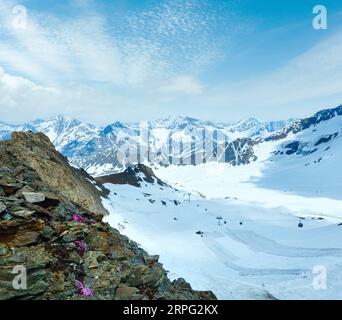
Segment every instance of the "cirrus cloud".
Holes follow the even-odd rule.
[[[191,76],[182,75],[174,78],[166,85],[161,87],[160,91],[164,92],[173,93],[193,94],[197,95],[202,93],[204,88],[203,87],[203,86],[195,77]]]

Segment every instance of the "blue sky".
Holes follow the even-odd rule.
[[[303,0],[112,0],[23,0],[19,3],[11,0],[0,0],[0,121],[15,123],[63,114],[101,125],[118,120],[129,121],[146,120],[178,115],[230,122],[249,117],[255,117],[265,120],[307,116],[320,109],[342,103],[342,2],[332,0],[321,1]],[[328,30],[314,30],[312,26],[313,8],[316,4],[325,5],[328,11]],[[26,13],[25,23],[18,26],[14,23],[23,17],[23,7]]]

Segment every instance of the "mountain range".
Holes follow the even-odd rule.
[[[194,154],[200,158],[199,162],[209,162],[216,151],[216,159],[236,165],[248,163],[253,157],[248,152],[255,139],[268,136],[272,133],[293,123],[295,120],[264,122],[252,118],[236,123],[218,123],[200,120],[188,117],[180,117],[151,121],[147,123],[124,123],[118,121],[107,126],[97,126],[64,116],[58,116],[45,120],[37,120],[20,125],[11,125],[0,122],[0,139],[9,139],[13,131],[24,131],[42,132],[48,136],[55,146],[57,150],[67,157],[72,164],[83,168],[91,174],[98,175],[119,172],[129,164],[139,162],[157,165],[182,164],[194,164]],[[120,150],[126,145],[131,148],[130,159],[125,162],[126,155],[121,155]],[[140,145],[145,147],[145,152],[139,151],[139,141],[142,137],[142,132],[145,128],[146,138]],[[222,137],[225,144],[220,150],[220,143],[215,141],[217,136]],[[207,146],[203,149],[203,132],[206,132],[206,138]],[[225,156],[222,156],[222,149],[226,149]],[[137,146],[133,151],[131,146]],[[191,144],[191,140],[196,145]]]
[[[37,120],[21,125],[10,125],[0,122],[0,139],[9,139],[12,131],[25,131],[42,132],[48,136],[55,146],[57,150],[67,157],[72,164],[85,170],[92,175],[97,176],[119,172],[131,164],[142,163],[153,166],[184,165],[194,165],[214,161],[228,163],[232,165],[245,165],[257,160],[258,156],[255,153],[255,148],[261,144],[272,141],[282,140],[288,137],[297,135],[301,132],[322,122],[331,121],[342,114],[342,106],[333,109],[323,110],[308,118],[297,120],[263,122],[253,118],[235,123],[231,123],[203,121],[188,117],[178,117],[139,123],[126,123],[118,121],[107,126],[97,126],[64,116],[57,116],[47,120]],[[309,142],[295,141],[284,146],[285,150],[274,150],[279,154],[303,153],[304,155],[317,150],[317,146],[328,142],[338,136],[339,132],[334,129],[330,132],[317,132],[317,140],[310,142],[314,146],[308,147]]]

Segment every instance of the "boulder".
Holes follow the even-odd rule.
[[[61,201],[60,201],[59,197],[57,197],[54,193],[50,192],[44,192],[45,200],[43,202],[39,203],[39,205],[45,208],[47,208],[53,206],[57,206],[59,205]]]
[[[45,199],[45,195],[42,193],[27,192],[23,192],[22,194],[26,201],[30,203],[40,203],[44,201]]]
[[[40,242],[40,234],[44,227],[44,222],[36,219],[32,219],[24,222],[20,222],[15,220],[11,221],[0,221],[0,244],[3,244],[7,246],[19,247],[24,246],[36,244]]]
[[[22,218],[26,218],[24,219],[31,217],[33,215],[34,211],[23,208],[22,209],[14,211],[12,211],[12,215],[16,217]]]
[[[189,283],[187,283],[184,279],[180,278],[181,279],[177,279],[172,282],[172,286],[169,287],[167,292],[165,294],[164,292],[164,297],[168,300],[193,300],[191,299],[200,300],[216,300],[216,296],[210,291],[193,291]]]
[[[6,196],[12,195],[13,194],[17,192],[18,190],[22,188],[22,184],[16,183],[8,183],[1,181],[0,180],[0,185]]]
[[[154,255],[152,256],[148,256],[144,257],[144,260],[147,265],[152,266],[159,261],[160,256],[158,255]]]

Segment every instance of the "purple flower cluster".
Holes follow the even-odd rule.
[[[85,252],[85,244],[84,242],[79,240],[75,240],[74,243],[77,247],[79,253],[82,254]]]
[[[72,220],[76,222],[84,224],[85,222],[86,224],[86,222],[85,218],[78,214],[74,213],[72,215]]]
[[[79,290],[80,294],[84,296],[84,297],[88,297],[93,296],[93,292],[92,289],[88,288],[85,288],[83,283],[81,281],[77,280],[76,282],[76,286]]]

